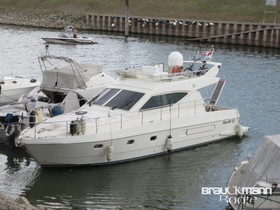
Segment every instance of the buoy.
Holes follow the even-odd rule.
[[[107,161],[111,161],[113,158],[113,149],[114,151],[113,145],[110,145],[109,147],[108,145],[106,157]]]
[[[50,112],[52,117],[63,114],[64,112],[64,108],[60,105],[55,105],[52,107],[51,108]]]
[[[237,135],[241,138],[243,136],[244,132],[241,124],[238,124],[236,127],[236,131]]]
[[[70,126],[70,132],[72,136],[75,134],[76,130],[76,126],[75,121],[71,121]]]
[[[81,124],[78,118],[75,122],[76,126],[76,134],[79,135],[80,135],[81,131]]]
[[[81,128],[81,133],[84,135],[86,131],[86,122],[84,118],[84,116],[82,116],[80,120]]]
[[[168,152],[171,152],[173,149],[173,144],[172,143],[173,139],[171,135],[170,134],[167,138],[166,143],[166,147]]]

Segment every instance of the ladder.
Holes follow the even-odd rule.
[[[219,98],[223,88],[226,82],[226,80],[222,79],[220,79],[216,85],[216,86],[213,92],[210,100],[209,105],[216,105],[217,102]]]

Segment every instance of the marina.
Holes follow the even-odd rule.
[[[253,46],[280,48],[280,29],[279,24],[271,23],[250,23],[242,22],[220,21],[188,19],[177,19],[159,18],[147,17],[131,16],[129,19],[129,25],[128,32],[139,34],[147,34],[182,37],[186,42],[190,41],[206,42],[230,44],[237,44]],[[112,31],[125,32],[125,26],[126,18],[122,16],[101,15],[95,14],[89,14],[86,21],[90,28],[96,30]]]
[[[143,160],[111,166],[94,167],[62,168],[53,169],[43,168],[20,148],[11,148],[0,146],[0,172],[1,176],[0,187],[1,192],[13,196],[24,195],[34,206],[39,204],[54,208],[69,209],[201,209],[225,209],[228,204],[224,201],[220,201],[217,195],[202,195],[201,191],[202,187],[225,187],[228,179],[234,167],[257,149],[264,135],[270,135],[279,133],[279,103],[278,98],[279,84],[278,79],[280,75],[278,70],[279,50],[275,49],[220,45],[216,44],[213,60],[223,63],[219,76],[228,80],[218,103],[225,106],[238,108],[241,118],[241,123],[250,127],[250,131],[242,139],[235,137],[222,141],[174,153]],[[82,63],[95,63],[103,66],[105,72],[113,77],[117,77],[116,71],[124,68],[145,65],[153,65],[166,60],[171,52],[178,51],[182,53],[184,57],[208,50],[212,45],[197,43],[186,43],[179,38],[150,36],[142,35],[125,38],[121,35],[102,32],[94,32],[94,36],[99,45],[52,45],[50,50],[55,52],[59,55],[70,57]],[[39,37],[55,35],[57,31],[42,29],[0,26],[4,41],[1,57],[1,61],[5,67],[3,73],[9,74],[12,72],[16,74],[24,72],[37,78],[40,73],[38,64],[36,60],[39,55],[44,53],[44,41]],[[93,33],[88,32],[84,35],[91,37]],[[18,56],[15,63],[14,56],[15,52]],[[26,42],[21,42],[21,38],[25,38]]]

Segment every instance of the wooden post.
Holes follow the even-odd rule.
[[[125,0],[125,36],[128,36],[129,34],[128,18],[129,14],[129,0]]]

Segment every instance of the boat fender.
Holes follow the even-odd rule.
[[[108,145],[106,157],[107,161],[111,161],[113,158],[113,149],[114,151],[113,145],[110,145],[109,147]]]
[[[76,125],[76,134],[79,135],[80,135],[81,131],[81,124],[79,119],[78,119],[75,121]]]
[[[72,136],[75,134],[76,130],[76,126],[75,121],[71,121],[70,126],[70,132]]]
[[[29,120],[29,124],[31,128],[35,125],[36,118],[36,114],[34,110],[33,109],[30,113]]]
[[[35,119],[36,123],[41,123],[42,121],[42,113],[40,109],[41,108],[35,108],[34,112],[35,110]]]
[[[166,143],[166,147],[168,152],[171,152],[173,149],[173,142],[172,144],[173,139],[171,135],[170,134],[167,138]]]
[[[15,126],[11,125],[8,125],[5,130],[5,134],[7,137],[12,136],[15,132],[16,131]]]
[[[82,116],[81,120],[80,118],[81,129],[81,133],[84,135],[86,131],[86,122],[84,116]]]
[[[237,135],[241,138],[243,136],[244,132],[241,124],[238,124],[236,127],[236,131]]]

